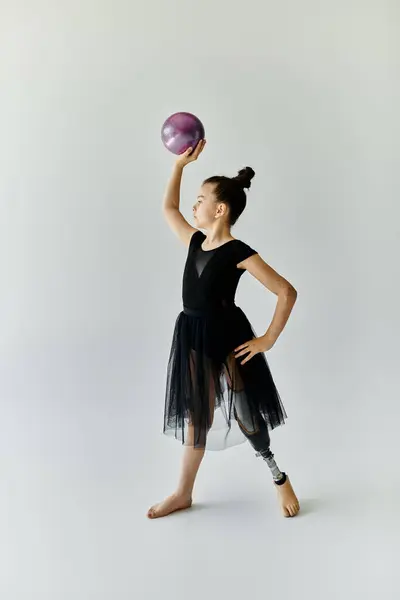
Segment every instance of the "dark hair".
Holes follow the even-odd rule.
[[[249,189],[251,185],[251,181],[255,174],[254,170],[250,167],[245,167],[239,171],[238,175],[232,178],[224,176],[213,176],[205,180],[204,184],[210,183],[215,184],[215,188],[214,192],[218,201],[228,204],[229,209],[229,214],[230,226],[234,225],[245,208],[247,199],[245,189]]]

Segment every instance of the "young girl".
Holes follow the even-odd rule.
[[[283,424],[286,415],[269,369],[264,353],[272,348],[287,322],[298,295],[293,286],[266,264],[254,250],[244,243],[232,237],[231,229],[246,206],[246,190],[250,187],[255,172],[248,166],[232,178],[217,176],[207,179],[203,184],[193,210],[195,229],[186,221],[180,211],[180,187],[184,167],[198,158],[206,143],[202,140],[193,152],[191,148],[177,159],[164,199],[164,215],[171,228],[189,249],[183,280],[183,309],[176,322],[168,368],[164,426],[164,433],[171,433],[185,445],[181,474],[176,493],[149,509],[147,517],[154,519],[191,506],[194,482],[206,448],[222,449],[247,438],[256,452],[267,464],[271,472],[284,517],[293,517],[298,513],[300,506],[287,475],[278,468],[270,448],[269,430]],[[241,276],[246,270],[277,296],[277,307],[270,326],[262,337],[256,337],[246,316],[234,302],[236,290]]]

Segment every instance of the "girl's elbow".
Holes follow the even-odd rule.
[[[297,299],[298,293],[296,289],[291,284],[287,284],[288,285],[285,285],[283,290],[283,294],[286,298],[290,298],[294,303]]]

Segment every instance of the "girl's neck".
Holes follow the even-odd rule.
[[[218,246],[228,241],[234,239],[229,228],[225,228],[218,230],[206,230],[206,239],[204,243],[205,246]]]

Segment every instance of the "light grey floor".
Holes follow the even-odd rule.
[[[378,429],[365,455],[368,437],[350,418],[351,427],[342,424],[339,434],[323,436],[324,418],[310,422],[296,417],[273,435],[275,453],[282,467],[290,473],[303,505],[301,516],[292,520],[281,519],[266,466],[255,458],[248,444],[219,453],[207,454],[198,482],[195,507],[191,511],[151,523],[145,517],[147,506],[171,491],[177,474],[181,449],[180,444],[159,434],[163,398],[154,399],[149,388],[147,395],[131,385],[131,347],[114,354],[109,349],[96,347],[59,355],[37,354],[35,358],[14,357],[3,371],[1,396],[0,597],[6,600],[134,600],[226,598],[339,599],[394,599],[399,597],[399,473],[393,440],[393,420]],[[154,384],[154,394],[163,388],[162,378]]]

